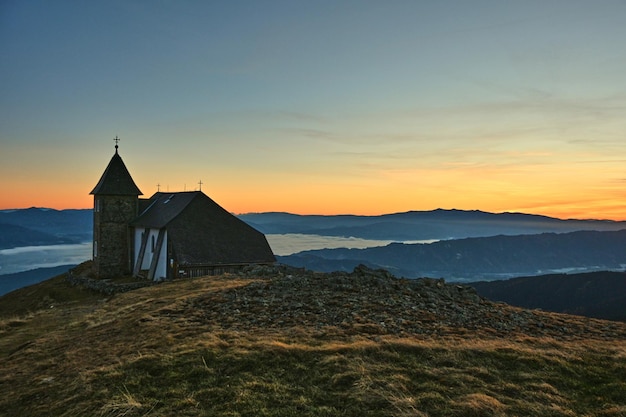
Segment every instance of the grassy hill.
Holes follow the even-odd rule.
[[[254,269],[242,274],[169,282],[108,297],[80,287],[70,287],[62,276],[0,297],[0,414],[38,416],[417,416],[626,416],[626,324],[522,309],[485,301],[469,288],[447,284],[440,280],[398,280],[383,272],[359,267],[352,273],[317,274],[286,268]]]

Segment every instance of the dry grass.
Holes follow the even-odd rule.
[[[139,401],[128,390],[128,389],[125,385],[118,395],[114,397],[102,407],[100,415],[102,416],[121,417],[129,415],[134,415],[138,411],[146,407]]]
[[[169,283],[116,296],[105,302],[96,303],[92,296],[22,315],[9,315],[0,321],[0,414],[39,416],[202,416],[443,416],[622,416],[626,415],[626,341],[594,339],[571,342],[522,334],[506,339],[493,337],[489,331],[451,332],[438,337],[345,334],[339,329],[292,328],[283,330],[259,328],[248,332],[223,329],[218,322],[197,323],[177,314],[188,301],[201,295],[248,284],[251,280],[227,277]]]

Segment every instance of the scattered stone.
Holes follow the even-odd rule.
[[[447,283],[442,279],[398,279],[385,270],[374,270],[362,265],[357,266],[352,273],[340,272],[320,273],[280,265],[245,268],[238,276],[252,279],[248,285],[205,294],[189,300],[177,315],[191,324],[213,322],[225,329],[249,331],[259,327],[281,329],[311,328],[322,333],[334,329],[348,334],[383,335],[428,335],[465,334],[479,330],[486,331],[496,337],[510,337],[514,335],[547,336],[560,339],[613,338],[626,339],[626,324],[522,309],[490,301],[481,297],[469,286]]]

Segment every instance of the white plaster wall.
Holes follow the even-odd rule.
[[[167,249],[168,243],[167,230],[165,233],[163,242],[160,253],[157,267],[155,273],[154,280],[158,280],[165,279],[167,275],[167,261],[168,263],[167,254]],[[158,236],[158,230],[157,232],[157,237],[155,237],[155,243]]]
[[[158,239],[159,229],[149,229],[148,234],[149,232],[146,250],[140,270],[149,270],[154,254],[152,250],[152,242],[154,238],[155,246]],[[165,233],[163,244],[160,252],[158,264],[156,269],[154,279],[158,280],[166,278],[167,270],[167,230]],[[145,229],[139,228],[135,230],[134,242],[135,254],[134,264],[136,264],[140,254],[142,235]]]

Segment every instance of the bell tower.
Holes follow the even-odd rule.
[[[118,152],[118,143],[120,139],[116,135],[115,140],[115,153],[97,184],[90,194],[94,196],[93,227],[93,258],[95,274],[99,278],[107,278],[129,274],[131,270],[131,239],[129,223],[138,216],[138,205],[139,195],[143,194],[137,187]]]

